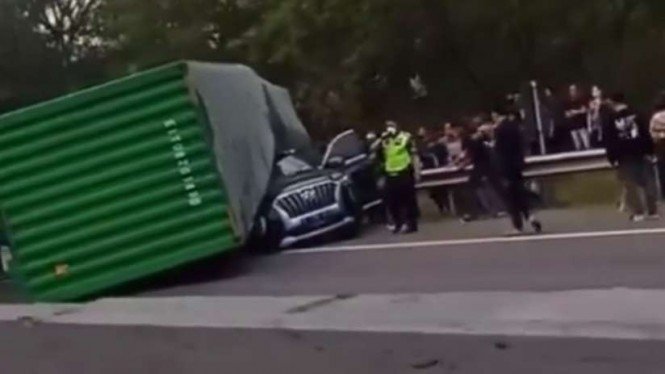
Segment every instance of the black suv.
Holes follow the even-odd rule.
[[[273,178],[256,220],[253,247],[263,251],[281,249],[308,242],[329,234],[336,234],[336,237],[347,238],[355,236],[359,230],[363,215],[363,211],[379,204],[372,164],[363,142],[353,132],[346,132],[337,137],[330,143],[322,160],[317,152],[310,150],[290,151],[283,154],[278,158]]]

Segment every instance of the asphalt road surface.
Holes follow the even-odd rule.
[[[424,293],[490,291],[542,291],[619,288],[665,289],[665,233],[663,222],[658,221],[635,226],[628,223],[625,217],[611,210],[589,209],[578,214],[568,211],[546,212],[543,218],[554,238],[527,237],[509,241],[496,237],[506,222],[487,221],[466,225],[453,222],[425,224],[419,236],[394,238],[382,228],[376,228],[361,238],[333,249],[321,248],[307,251],[255,258],[235,259],[201,267],[163,277],[139,289],[141,296],[156,296],[291,295]],[[477,242],[465,243],[468,238],[485,238]],[[632,229],[645,231],[632,235]]]
[[[553,239],[540,240],[535,237],[526,237],[521,241],[502,242],[501,236],[508,226],[507,220],[487,220],[464,225],[454,220],[439,220],[430,215],[417,236],[392,236],[384,228],[376,227],[367,230],[360,238],[341,244],[341,251],[324,246],[304,253],[293,252],[263,257],[235,257],[210,260],[139,283],[120,291],[115,295],[145,297],[182,296],[270,295],[279,296],[333,294],[392,293],[431,293],[465,291],[544,291],[612,288],[665,288],[665,222],[659,221],[635,225],[628,222],[626,216],[608,208],[589,208],[574,210],[558,210],[541,213],[547,234],[561,235]],[[21,302],[20,294],[11,283],[0,281],[0,303]],[[457,243],[472,238],[482,238],[478,243]],[[648,230],[644,233],[628,234],[633,230]],[[605,237],[603,233],[616,233],[620,235]],[[361,250],[349,250],[359,246]],[[574,236],[580,233],[591,235]]]
[[[231,330],[97,327],[45,325],[27,326],[18,323],[0,324],[0,367],[7,373],[43,374],[190,373],[289,373],[298,374],[379,373],[383,374],[422,373],[486,374],[568,374],[573,373],[596,374],[661,374],[665,363],[665,343],[651,342],[572,339],[441,336],[406,334],[383,334],[271,331],[237,331]]]
[[[550,211],[542,214],[547,230],[544,236],[504,238],[500,235],[508,226],[506,221],[483,221],[465,225],[455,221],[428,220],[418,235],[393,237],[382,228],[372,228],[360,238],[349,242],[261,257],[237,257],[212,260],[134,285],[116,294],[130,299],[188,297],[342,295],[367,295],[474,293],[490,291],[548,293],[554,291],[623,289],[665,289],[665,222],[653,222],[634,225],[612,209],[587,209],[574,211]],[[434,334],[268,330],[247,330],[170,327],[60,325],[27,320],[0,323],[0,367],[10,373],[141,373],[154,371],[164,373],[207,372],[378,373],[663,373],[663,341],[634,339],[616,340],[573,337],[469,336]],[[22,301],[10,283],[0,281],[0,303]]]

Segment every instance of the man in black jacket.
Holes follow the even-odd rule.
[[[647,123],[641,116],[626,104],[625,96],[619,93],[612,96],[609,101],[613,111],[610,119],[606,124],[604,131],[605,137],[605,146],[610,163],[617,168],[618,177],[626,191],[626,199],[632,214],[630,219],[635,222],[640,222],[646,219],[658,219],[657,194],[653,167],[654,147]],[[645,197],[646,207],[641,198],[642,193]]]
[[[514,229],[511,234],[517,235],[522,233],[524,228],[524,220],[528,221],[536,233],[540,233],[543,225],[531,214],[528,194],[525,187],[523,173],[525,161],[524,143],[520,127],[519,116],[514,111],[504,108],[497,108],[492,115],[496,124],[494,129],[495,145],[495,150],[499,172],[503,180],[504,186],[503,196],[511,217]]]
[[[463,152],[461,158],[457,160],[456,164],[459,169],[465,169],[468,165],[473,165],[469,178],[469,189],[476,193],[469,199],[472,204],[471,214],[467,214],[462,219],[463,223],[474,219],[476,215],[482,212],[496,216],[501,209],[502,202],[497,203],[493,197],[496,195],[503,198],[504,194],[502,182],[500,177],[493,162],[493,153],[489,144],[492,140],[493,125],[485,123],[482,118],[478,118],[465,127],[462,132],[462,146]],[[488,186],[493,191],[487,191]],[[492,195],[489,193],[496,192]]]

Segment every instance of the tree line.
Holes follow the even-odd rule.
[[[624,89],[633,102],[647,109],[651,97],[665,85],[665,1],[653,0],[247,0],[0,0],[0,111],[6,111],[173,60],[192,59],[249,64],[267,79],[290,88],[305,123],[318,134],[329,135],[348,126],[368,128],[390,118],[413,126],[437,124],[448,118],[488,107],[505,93],[518,90],[524,82],[535,79],[558,88],[572,82],[601,85],[608,91]]]

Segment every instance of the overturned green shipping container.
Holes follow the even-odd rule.
[[[276,147],[282,142],[308,142],[285,91],[262,80],[244,66],[181,62],[141,73],[0,117],[0,206],[11,253],[10,274],[33,299],[39,301],[73,301],[92,297],[118,286],[185,264],[237,248],[247,236],[270,177]]]

